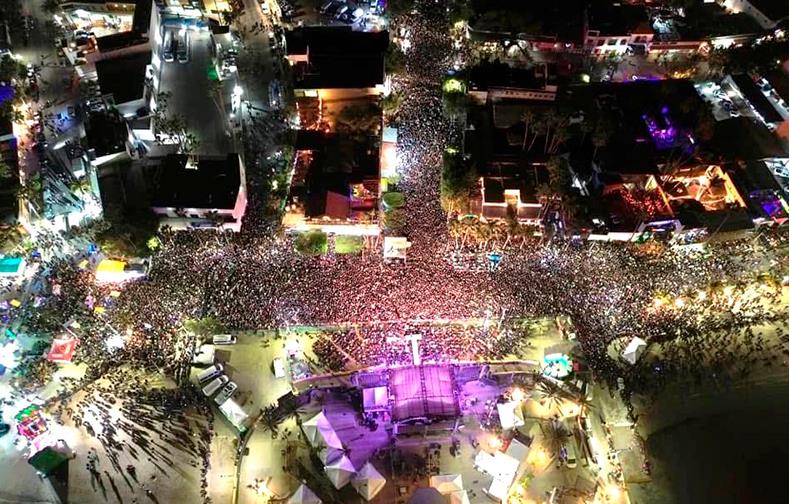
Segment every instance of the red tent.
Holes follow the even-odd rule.
[[[78,342],[77,338],[70,337],[68,338],[54,339],[50,350],[47,356],[47,360],[54,362],[62,362],[66,363],[71,362]]]

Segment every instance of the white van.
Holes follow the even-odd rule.
[[[570,437],[564,445],[567,453],[566,462],[566,466],[569,468],[573,468],[577,467],[577,457],[574,438]]]
[[[222,375],[211,382],[202,389],[204,395],[209,396],[213,395],[219,388],[228,383],[229,379],[226,375]]]
[[[273,368],[274,374],[276,378],[282,378],[286,376],[286,371],[284,362],[282,358],[275,358],[273,361]]]
[[[197,375],[199,383],[205,383],[216,378],[223,373],[223,366],[218,363],[206,369]]]
[[[192,363],[196,365],[203,365],[207,366],[213,364],[215,359],[215,347],[212,345],[201,345],[196,351],[193,357]]]
[[[213,335],[213,345],[228,345],[235,344],[237,340],[236,336],[228,334],[222,334],[218,335]]]

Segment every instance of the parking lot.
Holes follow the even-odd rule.
[[[751,108],[740,96],[738,92],[732,89],[728,86],[723,86],[714,82],[705,82],[694,85],[704,101],[710,105],[713,115],[717,121],[744,116],[747,117],[756,117]]]
[[[183,116],[186,121],[189,131],[196,135],[200,143],[197,152],[201,154],[221,154],[230,151],[231,139],[228,127],[228,118],[221,113],[223,105],[229,113],[228,97],[233,84],[223,80],[222,96],[225,103],[221,103],[215,93],[211,93],[211,78],[216,73],[212,52],[212,42],[210,33],[205,30],[188,30],[186,39],[183,34],[178,36],[179,28],[167,27],[164,34],[160,55],[162,63],[160,92],[170,92],[169,107],[171,113]],[[167,40],[179,36],[179,46],[170,57],[165,54],[164,46]],[[181,49],[180,42],[187,41],[185,51]]]
[[[381,16],[385,3],[379,0],[356,1],[352,0],[324,0],[317,9],[312,3],[305,0],[278,0],[283,20],[295,24],[337,26],[346,25],[350,26],[355,30],[374,31],[382,28],[382,20]]]

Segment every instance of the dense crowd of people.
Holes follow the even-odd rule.
[[[725,386],[759,368],[786,366],[789,359],[789,338],[780,282],[751,273],[773,269],[785,244],[780,234],[769,234],[756,241],[714,244],[690,251],[659,246],[650,251],[640,245],[540,243],[506,249],[497,268],[458,268],[439,198],[442,154],[459,137],[458,127],[442,113],[441,83],[454,61],[450,38],[446,37],[446,13],[437,4],[398,18],[392,31],[407,41],[405,73],[395,78],[394,89],[405,98],[391,124],[398,128],[399,188],[406,197],[406,235],[413,244],[404,263],[387,264],[377,252],[356,256],[329,255],[316,258],[296,254],[289,239],[249,231],[249,225],[271,227],[253,210],[240,236],[218,235],[210,231],[164,232],[146,278],[120,286],[97,284],[91,270],[97,256],[57,257],[45,266],[47,280],[38,302],[18,310],[25,330],[44,334],[73,335],[80,339],[73,361],[88,363],[88,372],[79,382],[64,381],[64,392],[49,404],[58,421],[83,429],[100,443],[105,453],[89,455],[87,468],[101,486],[103,473],[114,488],[113,475],[102,467],[105,462],[132,488],[140,488],[151,498],[153,492],[137,476],[137,461],[166,473],[173,464],[172,450],[181,450],[202,467],[204,499],[213,418],[203,396],[191,388],[153,390],[142,373],[133,375],[119,366],[127,364],[184,378],[195,342],[183,330],[184,320],[214,317],[230,331],[303,325],[327,325],[344,327],[318,331],[313,344],[317,370],[336,371],[369,366],[407,364],[412,358],[409,336],[418,333],[421,358],[427,362],[503,358],[528,345],[529,332],[515,323],[529,317],[566,315],[572,320],[582,353],[577,356],[600,378],[611,383],[622,377],[626,394],[656,392],[671,382],[696,384],[705,379]],[[610,353],[636,335],[650,344],[650,358],[631,367]],[[40,237],[38,245],[50,258],[68,247],[62,237],[53,234]],[[277,118],[250,109],[251,125],[269,131]],[[54,365],[40,367],[40,373],[51,372]]]
[[[307,257],[295,253],[288,239],[244,233],[236,237],[218,236],[212,232],[164,233],[147,279],[125,285],[114,298],[109,287],[97,287],[90,274],[64,261],[52,267],[51,283],[63,287],[38,313],[59,312],[61,318],[82,320],[77,358],[93,362],[128,358],[156,368],[174,370],[188,361],[190,345],[178,331],[185,319],[213,316],[231,330],[322,324],[382,322],[380,328],[335,332],[321,338],[316,346],[326,368],[336,369],[351,359],[363,365],[402,362],[406,355],[403,342],[391,343],[406,334],[407,325],[392,330],[391,321],[502,319],[561,314],[569,315],[578,327],[578,337],[590,367],[609,379],[623,374],[621,367],[606,354],[610,342],[624,336],[639,336],[649,341],[682,341],[693,351],[703,352],[707,340],[691,336],[712,328],[720,310],[685,316],[682,310],[657,314],[647,311],[657,294],[677,295],[706,288],[716,282],[736,281],[749,271],[766,269],[779,244],[762,241],[720,245],[708,244],[704,250],[687,252],[661,247],[647,254],[636,245],[608,244],[535,244],[504,251],[502,262],[495,270],[459,271],[452,262],[453,244],[446,236],[446,218],[438,203],[442,153],[457,131],[456,126],[441,113],[441,81],[452,64],[452,47],[444,34],[445,13],[439,8],[424,7],[419,16],[403,15],[392,28],[399,39],[408,40],[405,73],[396,79],[395,90],[405,97],[393,124],[399,128],[398,146],[402,177],[399,186],[406,196],[407,234],[413,245],[404,264],[386,265],[380,255]],[[517,342],[518,335],[508,334],[506,344],[491,345],[490,331],[452,326],[423,330],[421,349],[427,359],[443,354],[452,359],[468,356],[495,357]],[[124,347],[113,354],[103,342],[111,330],[123,335]],[[771,319],[776,303],[762,304],[749,322]],[[106,313],[96,317],[92,304],[106,303]],[[680,351],[666,350],[666,359]]]

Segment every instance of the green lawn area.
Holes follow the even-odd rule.
[[[295,249],[301,254],[315,256],[326,254],[328,250],[328,236],[323,231],[307,231],[309,232],[300,233],[296,238],[294,244]]]
[[[358,236],[336,236],[335,241],[335,251],[339,254],[355,254],[361,252],[364,245],[363,238]]]

